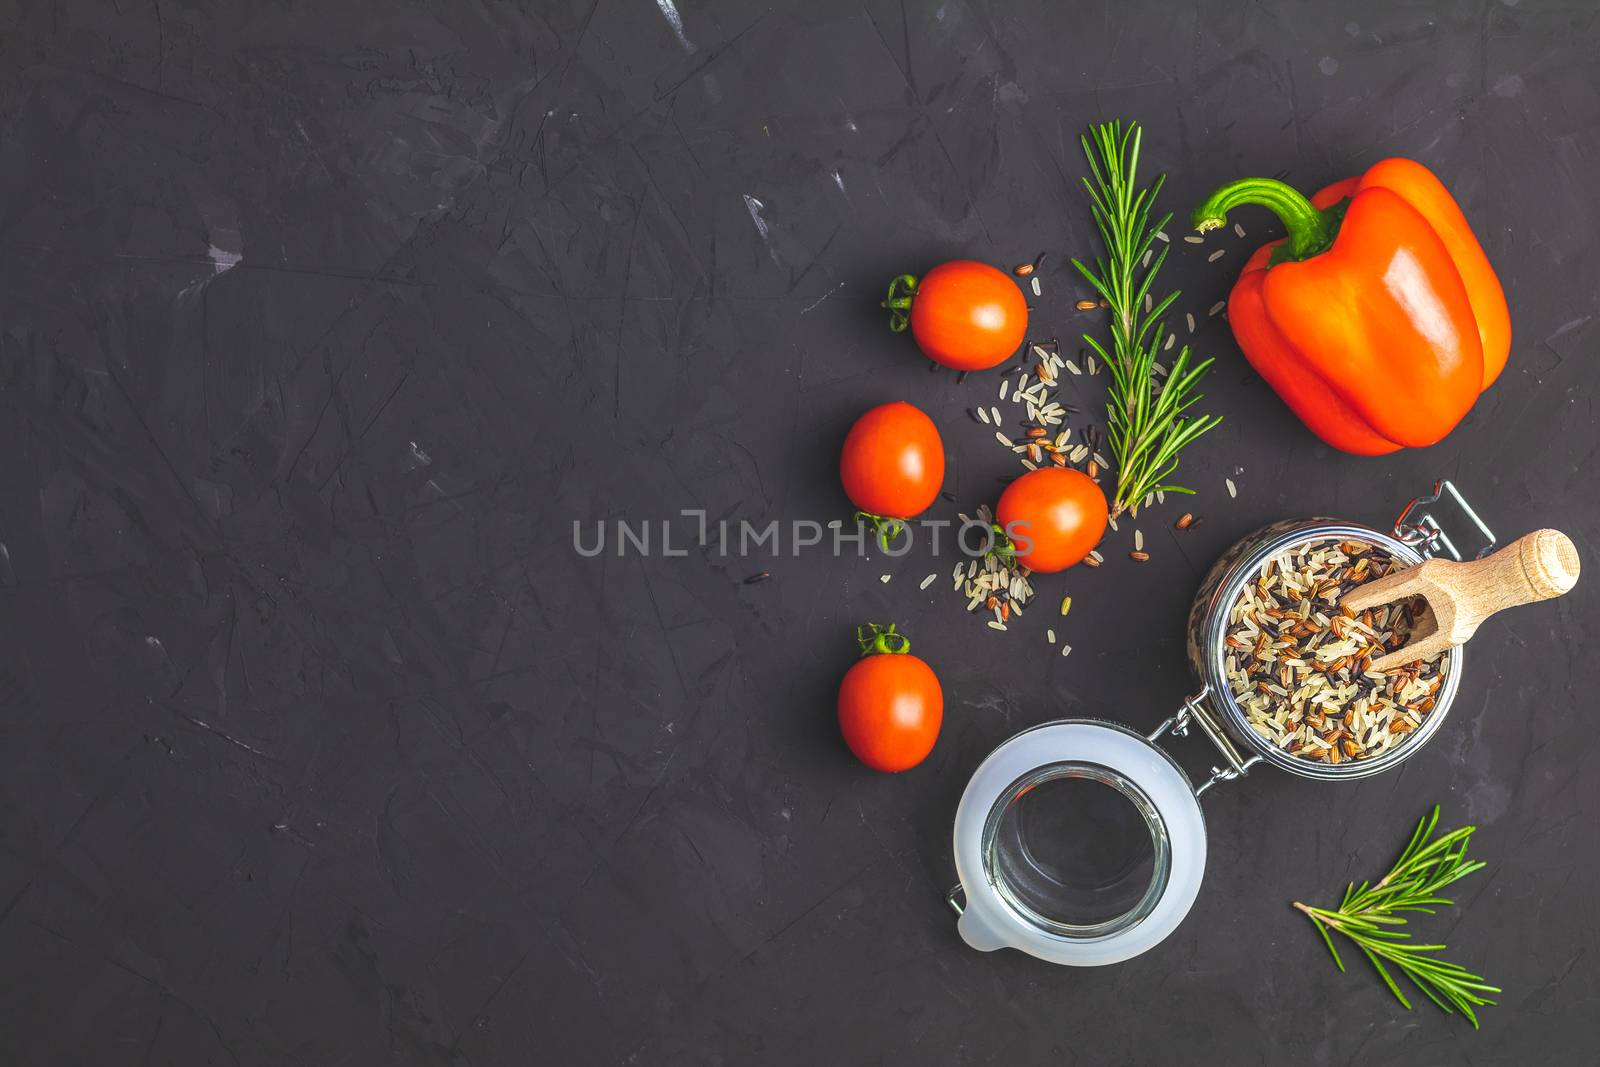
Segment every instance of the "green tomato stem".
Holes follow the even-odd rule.
[[[892,623],[886,626],[873,623],[864,623],[857,627],[856,635],[862,656],[881,654],[905,654],[909,652],[910,642],[908,638],[896,632],[896,625]]]
[[[909,324],[909,312],[916,293],[919,280],[915,275],[903,274],[893,279],[889,285],[886,298],[880,306],[890,311],[890,328],[892,332],[904,332]]]

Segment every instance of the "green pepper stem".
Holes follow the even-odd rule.
[[[1289,259],[1300,260],[1314,256],[1330,248],[1337,228],[1326,213],[1317,208],[1297,190],[1283,182],[1268,178],[1246,178],[1231,182],[1219,188],[1194,211],[1191,221],[1196,231],[1203,232],[1220,228],[1226,221],[1227,214],[1231,209],[1246,204],[1256,204],[1269,208],[1284,223],[1288,236]]]

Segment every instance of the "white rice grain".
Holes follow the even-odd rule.
[[[926,590],[937,578],[937,573],[929,573],[920,584],[919,589]]]
[[[1237,498],[1237,488],[1234,482],[1231,478],[1226,478],[1225,482],[1227,490],[1231,498]]]
[[[1219,249],[1208,256],[1208,262],[1214,262],[1225,255],[1225,250]]]

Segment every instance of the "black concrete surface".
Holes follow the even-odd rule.
[[[0,1056],[5,1064],[1579,1064],[1597,1049],[1596,577],[1570,597],[1488,623],[1471,649],[1462,695],[1437,739],[1398,772],[1329,786],[1262,771],[1208,794],[1209,873],[1189,920],[1155,952],[1107,970],[1069,970],[961,945],[946,905],[955,800],[981,757],[1016,730],[1061,715],[1105,716],[1147,731],[1192,691],[1181,644],[1186,602],[1211,559],[1260,523],[1316,513],[1381,524],[1439,475],[1454,478],[1507,538],[1542,525],[1569,531],[1595,570],[1600,33],[1591,3],[716,3],[191,3],[9,3],[0,30]],[[869,404],[903,397],[935,416],[950,453],[942,518],[990,499],[1015,465],[963,410],[994,397],[995,376],[935,374],[875,308],[888,277],[961,255],[1007,265],[1045,253],[1034,333],[1072,340],[1095,325],[1067,259],[1093,253],[1076,138],[1087,122],[1123,115],[1147,125],[1146,164],[1170,175],[1162,204],[1183,213],[1220,180],[1274,171],[1311,188],[1396,153],[1423,160],[1453,188],[1505,282],[1517,338],[1506,375],[1443,444],[1373,460],[1330,454],[1247,368],[1212,306],[1272,221],[1243,213],[1248,236],[1177,247],[1166,273],[1216,365],[1204,406],[1227,420],[1182,462],[1195,502],[1162,506],[1109,541],[1107,566],[1042,581],[1041,605],[1003,635],[964,615],[925,545],[900,560],[756,551],[580,557],[572,522],[672,520],[676,547],[696,533],[686,508],[735,523],[848,518],[833,466],[845,427]],[[1507,991],[1476,1032],[1425,1003],[1407,1014],[1356,958],[1342,976],[1290,900],[1331,901],[1345,881],[1377,874],[1434,801],[1489,864],[1426,929]],[[927,764],[894,778],[858,767],[836,738],[832,696],[861,620],[901,621],[946,686],[945,731]],[[1174,750],[1198,774],[1209,758],[1193,738]],[[1137,524],[1154,559],[1125,560]],[[1181,536],[1169,524],[1191,507],[1205,521]]]

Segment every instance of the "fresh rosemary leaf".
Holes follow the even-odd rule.
[[[1453,904],[1451,900],[1438,895],[1438,890],[1486,866],[1482,861],[1467,861],[1467,845],[1475,827],[1463,827],[1430,841],[1439,819],[1438,805],[1420,823],[1393,868],[1376,883],[1349,884],[1338,909],[1323,909],[1296,902],[1292,906],[1307,915],[1321,935],[1341,972],[1346,970],[1329,932],[1335,930],[1352,941],[1367,957],[1387,987],[1408,1010],[1412,1007],[1387,967],[1391,965],[1445,1012],[1459,1012],[1477,1029],[1476,1007],[1496,1003],[1481,994],[1502,992],[1459,965],[1429,954],[1445,950],[1445,944],[1413,944],[1407,932],[1391,928],[1408,923],[1398,912],[1432,912],[1433,906]]]
[[[1169,250],[1164,244],[1147,268],[1140,263],[1171,218],[1170,213],[1152,222],[1150,215],[1165,178],[1158,175],[1148,188],[1135,188],[1142,131],[1137,123],[1116,121],[1092,126],[1080,140],[1091,174],[1082,180],[1090,198],[1091,213],[1106,252],[1091,267],[1076,259],[1072,261],[1110,309],[1112,341],[1108,347],[1092,336],[1085,339],[1110,372],[1106,434],[1117,469],[1117,487],[1110,505],[1113,518],[1125,511],[1135,514],[1145,499],[1156,491],[1192,494],[1194,490],[1165,482],[1177,467],[1179,450],[1220,423],[1220,418],[1207,415],[1184,417],[1184,412],[1201,397],[1193,391],[1213,361],[1207,359],[1192,365],[1190,348],[1183,344],[1162,382],[1154,367],[1166,332],[1162,318],[1180,294],[1176,291],[1156,300],[1151,288]]]

